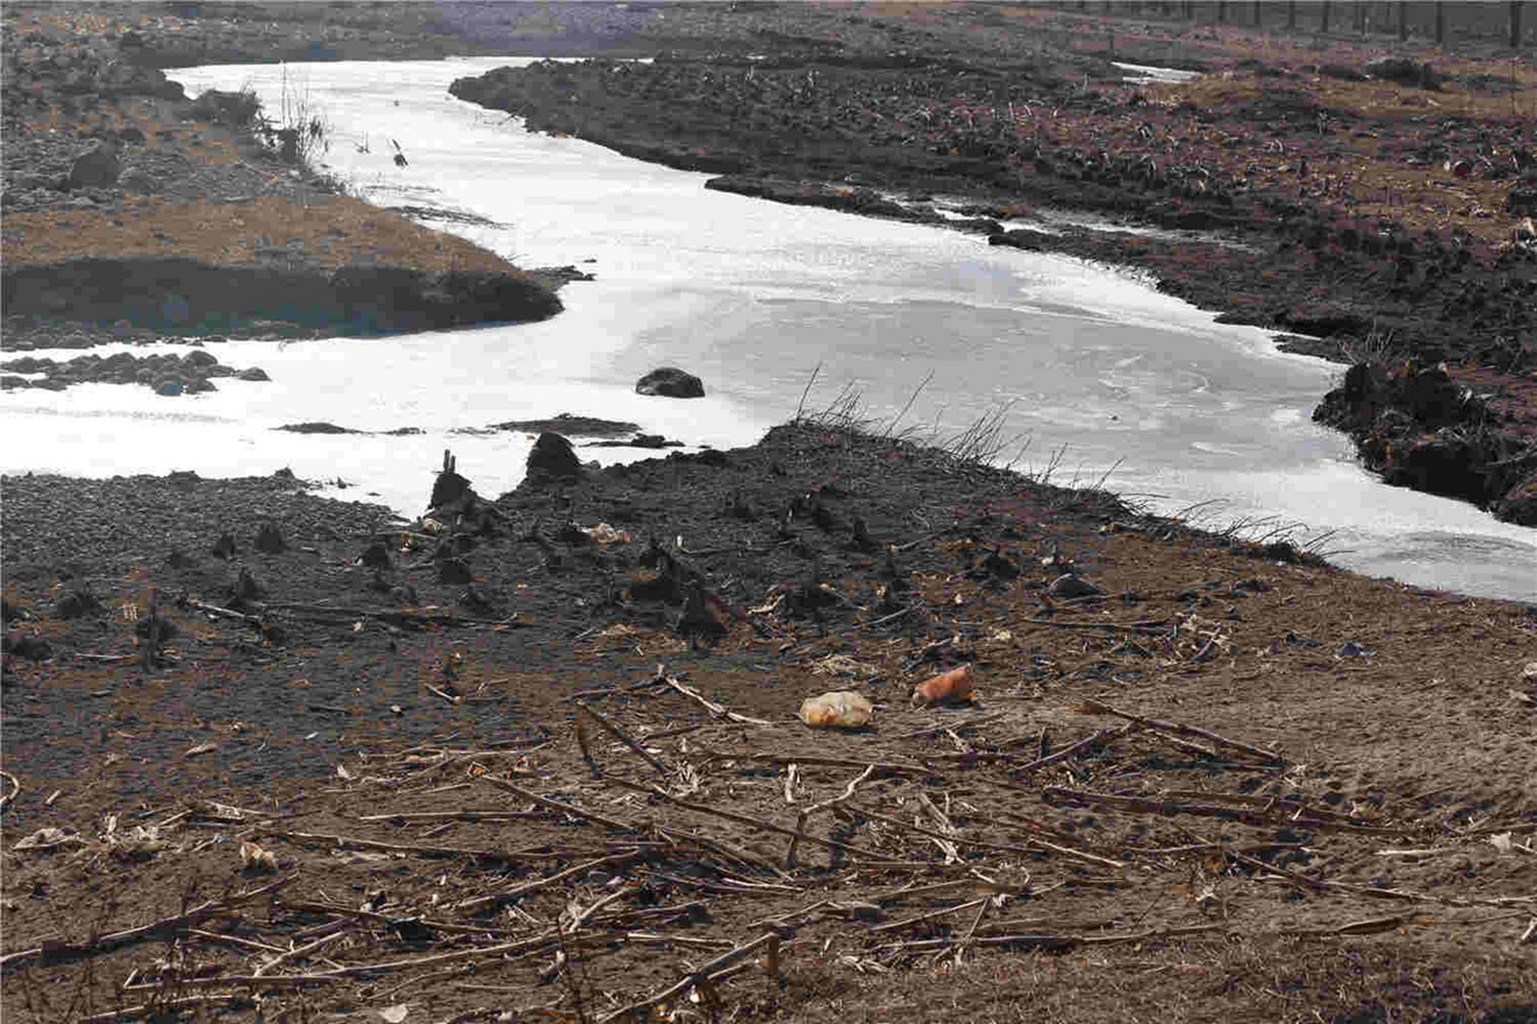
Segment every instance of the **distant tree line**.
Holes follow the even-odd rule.
[[[1537,32],[1531,18],[1523,19],[1524,0],[1460,0],[1453,2],[1430,0],[1219,0],[1080,0],[1075,4],[1058,4],[1084,11],[1205,23],[1218,23],[1320,34],[1397,36],[1401,40],[1428,40],[1444,45],[1460,42],[1501,43],[1518,50],[1532,45]]]

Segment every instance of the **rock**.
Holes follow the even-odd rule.
[[[352,434],[361,432],[346,428],[324,421],[317,421],[283,425],[273,429],[281,431],[303,434]]]
[[[155,192],[157,181],[150,173],[134,164],[122,170],[117,179],[118,184],[125,189],[146,193]]]
[[[54,618],[69,620],[100,612],[103,607],[98,599],[86,588],[82,587],[63,596],[55,603]]]
[[[388,546],[382,541],[376,540],[365,549],[359,560],[361,565],[378,570],[387,570],[391,564],[391,556]]]
[[[279,554],[286,550],[287,545],[278,527],[273,522],[266,522],[261,525],[255,537],[254,546],[260,552],[267,554]]]
[[[571,481],[581,477],[584,469],[569,440],[554,432],[545,432],[538,437],[526,463],[526,482],[538,485],[558,480]]]
[[[1409,57],[1397,56],[1385,56],[1370,61],[1365,65],[1364,70],[1368,76],[1412,86],[1434,90],[1439,89],[1441,84],[1441,75],[1428,63],[1418,62]]]
[[[223,559],[227,559],[238,553],[237,545],[231,533],[225,532],[219,537],[210,550],[211,555]]]
[[[115,185],[119,179],[120,167],[115,148],[109,144],[99,141],[75,157],[65,182],[67,190]]]
[[[218,359],[210,353],[203,351],[194,351],[182,357],[183,364],[192,367],[211,367],[217,365]]]
[[[1537,526],[1537,472],[1533,472],[1506,492],[1494,505],[1492,510],[1500,520],[1524,526]]]
[[[456,458],[445,449],[443,467],[436,479],[429,501],[429,508],[436,509],[448,505],[474,499],[475,495],[468,479],[458,474],[456,470]]]
[[[174,397],[182,395],[185,389],[180,379],[176,378],[164,378],[153,384],[156,394],[166,397]]]
[[[464,559],[457,557],[451,557],[440,562],[438,572],[439,582],[452,585],[467,584],[473,582],[473,574],[468,564]]]
[[[641,378],[634,387],[637,394],[679,398],[693,398],[704,397],[705,391],[701,379],[676,367],[663,367],[652,371]]]
[[[228,599],[232,608],[241,609],[247,606],[251,602],[260,599],[266,592],[247,568],[241,567],[237,578],[228,591]]]
[[[1514,188],[1508,193],[1506,201],[1506,211],[1514,215],[1524,214],[1537,215],[1537,187],[1530,187],[1526,188]]]
[[[22,659],[38,661],[45,661],[53,658],[53,651],[50,644],[45,638],[38,636],[24,636],[13,638],[7,636],[5,643],[6,653]]]
[[[615,438],[638,433],[641,429],[638,424],[622,421],[614,421],[593,417],[563,413],[551,418],[540,420],[510,421],[493,425],[490,429],[533,433],[552,432],[568,437],[584,437]]]
[[[32,385],[27,379],[14,375],[4,375],[0,377],[0,389],[28,388]]]
[[[1097,597],[1103,597],[1105,593],[1102,589],[1072,573],[1066,573],[1056,578],[1050,585],[1047,592],[1050,596],[1063,600],[1068,600]]]
[[[265,371],[258,367],[253,367],[239,372],[236,376],[237,380],[259,382],[265,382],[271,379]]]

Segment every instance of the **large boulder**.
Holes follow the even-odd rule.
[[[704,397],[705,391],[701,379],[676,367],[663,367],[652,371],[641,378],[634,387],[637,394],[681,398],[693,398]]]
[[[80,153],[75,157],[66,180],[66,187],[70,190],[95,187],[110,187],[117,183],[120,171],[120,166],[115,147],[99,140],[90,147]]]
[[[583,468],[569,440],[559,434],[547,431],[539,435],[526,463],[526,481],[538,485],[554,481],[570,481],[578,479],[582,474]]]

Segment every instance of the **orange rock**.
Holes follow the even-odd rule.
[[[965,700],[971,697],[974,687],[972,667],[968,664],[935,676],[923,682],[914,690],[913,703],[937,704]]]

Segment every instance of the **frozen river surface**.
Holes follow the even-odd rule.
[[[1018,468],[1040,470],[1062,451],[1054,482],[1093,482],[1114,466],[1106,485],[1168,513],[1199,504],[1209,526],[1247,519],[1301,524],[1299,540],[1329,532],[1335,562],[1362,572],[1475,594],[1537,600],[1537,532],[1501,524],[1468,505],[1384,486],[1357,466],[1344,437],[1313,426],[1308,415],[1338,368],[1275,351],[1265,331],[1224,325],[1129,274],[1065,258],[990,247],[977,236],[705,191],[706,176],[641,163],[581,141],[530,134],[503,115],[459,102],[445,92],[452,79],[516,61],[498,58],[422,62],[289,65],[285,78],[330,123],[328,164],[366,198],[385,205],[431,206],[477,214],[497,226],[442,225],[527,266],[576,264],[597,279],[564,288],[565,313],[544,323],[392,338],[230,343],[213,350],[225,364],[266,368],[271,384],[219,380],[219,392],[168,400],[139,387],[105,385],[6,393],[0,401],[9,435],[29,442],[4,446],[3,471],[47,470],[89,476],[191,469],[209,477],[269,472],[286,465],[303,478],[352,483],[337,496],[381,501],[406,514],[420,512],[445,447],[482,493],[499,494],[519,480],[531,437],[458,431],[565,412],[627,420],[694,445],[743,446],[792,415],[815,366],[822,370],[807,407],[825,406],[852,381],[873,416],[893,417],[931,375],[902,422],[942,438],[1007,405],[1007,433],[1031,440]],[[275,65],[174,71],[187,89],[255,87],[269,109],[278,109],[286,71]],[[658,365],[679,365],[703,377],[710,396],[689,402],[635,396],[634,379]],[[299,436],[271,428],[312,419],[373,432],[416,426],[418,436]],[[596,448],[600,461],[647,456]],[[405,169],[393,165],[392,138],[410,159]]]

